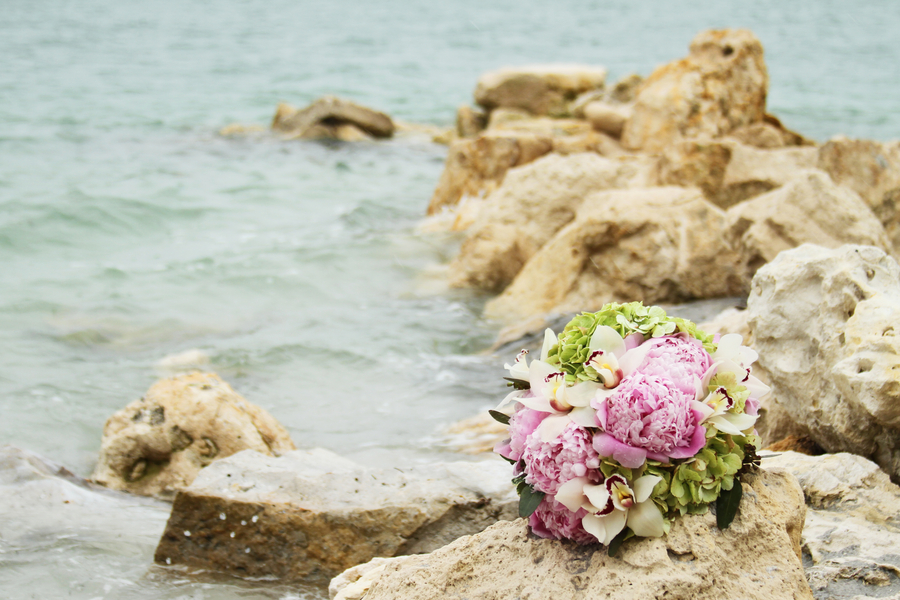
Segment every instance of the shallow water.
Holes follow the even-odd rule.
[[[796,130],[821,141],[837,133],[886,140],[900,137],[897,12],[891,0],[851,8],[837,1],[727,3],[671,2],[559,2],[545,6],[510,2],[402,3],[245,1],[184,3],[158,0],[138,4],[50,1],[5,5],[0,27],[0,330],[0,443],[13,443],[57,460],[84,477],[92,470],[105,418],[141,394],[162,374],[154,365],[163,356],[198,347],[211,357],[210,367],[283,423],[299,446],[322,446],[373,464],[428,461],[444,456],[430,441],[438,428],[493,403],[503,390],[498,374],[504,357],[482,356],[498,327],[478,317],[484,298],[470,292],[446,292],[431,274],[452,256],[457,241],[415,232],[442,167],[446,149],[419,138],[360,144],[285,142],[268,137],[222,138],[215,131],[231,122],[266,123],[281,99],[300,106],[325,92],[347,96],[404,120],[450,125],[457,105],[468,101],[479,73],[508,64],[566,61],[605,64],[612,79],[683,56],[694,33],[712,26],[750,26],[764,43],[770,74],[769,109]],[[142,575],[152,554],[152,536],[107,547],[77,533],[65,542],[18,547],[15,560],[0,544],[0,583],[14,597],[29,597],[31,582],[41,581],[41,596],[101,597],[236,598],[259,592],[213,581],[186,592]],[[49,551],[87,572],[111,556],[123,561],[119,577],[106,570],[89,586],[69,588],[64,578],[42,579]]]

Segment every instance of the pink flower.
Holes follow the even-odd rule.
[[[597,398],[592,403],[603,431],[594,436],[593,446],[599,455],[605,457],[610,456],[627,468],[638,468],[648,458],[666,463],[672,458],[687,458],[695,455],[705,444],[705,428],[699,424],[703,419],[703,413],[693,408],[694,393],[685,393],[678,384],[668,377],[635,372],[624,380],[608,398]]]
[[[685,393],[694,396],[697,391],[697,383],[703,376],[712,364],[712,359],[703,347],[700,341],[685,334],[677,334],[652,339],[644,343],[651,348],[637,371],[648,375],[665,376],[675,383],[677,387]]]
[[[532,485],[535,489],[554,496],[562,484],[574,478],[586,476],[597,482],[603,477],[597,470],[599,466],[599,457],[592,445],[592,433],[571,421],[559,436],[548,442],[543,442],[538,432],[531,433],[526,439],[522,455],[525,463],[526,482]]]
[[[539,537],[551,539],[569,539],[583,545],[596,543],[597,539],[585,530],[582,524],[582,519],[588,512],[583,509],[573,512],[550,496],[545,496],[541,503],[529,519],[529,524],[533,533]]]
[[[510,417],[509,428],[510,439],[495,446],[494,451],[506,458],[517,462],[522,458],[527,438],[534,432],[543,420],[550,413],[529,409],[519,404],[518,410]]]

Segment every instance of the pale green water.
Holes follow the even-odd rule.
[[[895,34],[900,8],[891,0],[854,7],[835,1],[724,3],[676,2],[404,2],[179,2],[164,0],[135,3],[45,1],[0,3],[0,443],[14,443],[64,463],[83,476],[92,468],[105,418],[144,392],[159,376],[152,366],[162,356],[196,347],[209,353],[213,368],[249,399],[271,411],[300,446],[322,446],[377,464],[434,458],[438,451],[424,446],[437,428],[494,402],[503,389],[498,378],[501,359],[473,354],[491,342],[496,328],[478,317],[483,298],[464,292],[437,295],[424,291],[420,273],[449,259],[453,243],[414,232],[442,167],[445,148],[415,139],[353,145],[220,138],[214,132],[231,121],[267,123],[280,99],[301,105],[326,92],[347,96],[406,120],[450,125],[457,104],[467,102],[479,73],[502,65],[561,61],[605,64],[614,78],[683,56],[694,33],[711,26],[750,26],[764,43],[771,78],[769,106],[787,125],[821,141],[836,133],[887,140],[900,137],[900,45]],[[55,554],[40,545],[0,549],[0,582],[12,597],[29,597],[30,583],[52,564],[62,582],[93,568],[98,585],[71,598],[117,597],[130,589],[152,550],[143,545],[88,550],[78,537]],[[253,597],[221,584],[171,585],[142,581],[145,597]],[[104,552],[125,556],[126,567],[104,566]],[[42,598],[73,591],[46,581]]]

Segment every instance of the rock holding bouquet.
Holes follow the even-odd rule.
[[[760,399],[769,388],[751,374],[750,366],[758,356],[735,334],[708,336],[688,320],[666,316],[665,310],[636,303],[606,305],[599,312],[578,314],[557,338],[548,328],[539,360],[528,361],[524,350],[508,368],[513,391],[491,415],[509,426],[509,438],[494,449],[513,465],[520,499],[519,514],[528,518],[531,529],[537,536],[608,545],[612,555],[629,536],[658,537],[667,533],[673,520],[681,515],[705,513],[714,502],[718,527],[725,528],[732,522],[742,495],[739,474],[759,462],[755,451],[759,441],[754,431]],[[515,402],[514,411],[501,412]]]

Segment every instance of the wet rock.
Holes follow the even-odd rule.
[[[599,309],[605,302],[642,300],[646,303],[679,302],[695,299],[738,295],[743,285],[735,268],[738,259],[718,235],[709,235],[724,227],[724,212],[704,199],[699,191],[675,187],[659,187],[608,191],[592,194],[577,209],[577,216],[536,252],[502,294],[485,305],[485,315],[510,323],[537,314]]]
[[[807,429],[811,438],[828,452],[852,452],[878,463],[895,481],[900,481],[900,340],[895,330],[900,319],[900,266],[879,248],[847,245],[834,249],[807,244],[782,253],[755,275],[749,300],[750,321],[761,363],[769,375],[775,397],[796,422]]]
[[[330,138],[351,141],[373,138],[388,138],[393,135],[395,127],[390,117],[383,113],[334,96],[324,96],[303,109],[299,110],[287,104],[279,104],[271,126],[273,130],[281,132],[291,138],[310,139]]]
[[[1,446],[0,451],[0,569],[4,597],[64,598],[79,595],[83,597],[133,597],[134,583],[144,575],[171,508],[168,503],[105,489],[74,475],[64,467],[28,451],[11,446]]]
[[[654,598],[709,600],[725,598],[798,600],[812,598],[800,561],[800,536],[805,510],[802,493],[794,477],[782,471],[765,471],[744,477],[744,496],[737,518],[726,531],[717,530],[713,514],[680,518],[666,537],[625,541],[617,557],[609,557],[602,547],[582,547],[572,543],[541,539],[529,534],[524,520],[500,523],[476,535],[464,537],[450,545],[423,556],[412,556],[356,570],[355,576],[360,588],[368,586],[365,600],[395,599],[416,600],[455,598],[482,598],[486,600],[528,598],[533,600],[607,598],[611,599]],[[341,598],[349,600],[361,597],[345,593]]]
[[[810,456],[786,451],[780,456],[763,460],[766,467],[786,469],[797,477],[804,492],[808,507],[802,537],[806,574],[815,598],[823,600],[834,598],[894,598],[900,595],[900,490],[877,465],[861,457],[845,453]]]
[[[192,482],[200,470],[214,461],[246,449],[251,449],[267,454],[279,454],[295,448],[284,428],[267,412],[245,400],[215,374],[198,372],[162,380],[150,388],[144,397],[129,404],[109,418],[105,425],[98,463],[92,476],[93,481],[110,488],[169,499]]]
[[[468,105],[462,105],[457,109],[456,126],[456,131],[458,136],[462,138],[475,137],[485,129],[487,125],[487,116],[484,112],[474,109]]]
[[[658,67],[640,87],[635,100],[633,115],[626,124],[622,137],[625,148],[652,152],[660,150],[680,139],[722,136],[737,128],[764,121],[768,80],[762,45],[750,31],[743,29],[703,31],[692,40],[689,57]]]
[[[881,224],[857,194],[845,188],[836,186],[824,172],[808,169],[780,188],[733,206],[727,212],[727,235],[732,245],[740,255],[742,274],[748,287],[755,272],[763,265],[771,261],[781,252],[804,243],[814,243],[822,246],[834,248],[844,244],[865,244],[887,249],[889,244]]]
[[[664,150],[659,165],[659,179],[662,184],[699,187],[707,198],[716,205],[725,208],[775,189],[796,178],[799,172],[813,168],[816,163],[817,152],[815,148],[801,148],[795,147],[763,150],[745,145],[733,139],[711,140],[710,139],[680,141]]]
[[[155,558],[158,563],[187,565],[247,577],[273,577],[291,579],[330,577],[374,557],[427,552],[516,514],[517,498],[509,479],[509,466],[502,461],[461,462],[383,471],[367,469],[323,449],[290,452],[277,458],[247,451],[235,455],[206,468],[188,489],[178,494]]]
[[[462,139],[451,142],[444,168],[428,208],[428,214],[433,215],[447,208],[453,207],[466,197],[484,197],[500,185],[509,169],[529,163],[552,150],[552,142],[549,138],[527,133],[505,132],[489,132],[472,139]]]
[[[579,206],[591,192],[640,184],[649,176],[650,163],[643,159],[608,159],[592,153],[585,153],[568,156],[549,155],[521,168],[510,171],[504,182],[486,201],[450,269],[449,280],[454,287],[472,287],[492,291],[502,290],[518,273],[526,262],[563,227],[573,219]]]
[[[475,101],[489,111],[499,108],[510,108],[524,110],[535,115],[568,116],[568,104],[579,95],[589,90],[602,89],[605,83],[606,68],[584,65],[554,64],[505,68],[483,74],[479,79],[474,93]]]

